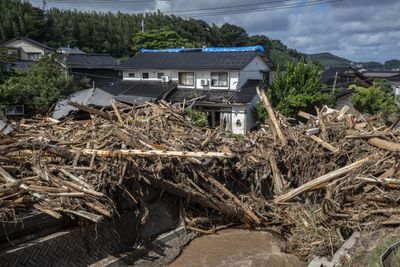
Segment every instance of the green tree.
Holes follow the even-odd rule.
[[[150,49],[175,48],[186,47],[195,47],[196,45],[188,40],[183,38],[178,35],[178,33],[166,27],[159,29],[151,30],[136,34],[133,38],[133,48],[134,52],[136,52],[143,48]]]
[[[227,23],[223,24],[219,30],[220,40],[219,46],[223,46],[230,47],[240,46],[244,46],[248,45],[250,40],[249,39],[247,32],[243,28],[232,24]]]
[[[60,66],[54,60],[53,56],[45,56],[38,63],[28,68],[25,72],[14,75],[5,81],[0,87],[0,105],[2,106],[22,104],[25,106],[27,113],[39,113],[45,111],[63,95],[71,93],[74,88],[67,78]]]
[[[284,115],[292,117],[297,115],[298,111],[302,110],[307,112],[314,113],[315,109],[314,108],[315,106],[319,107],[323,105],[333,105],[335,98],[333,93],[327,92],[323,83],[321,83],[321,76],[322,70],[320,66],[312,64],[305,64],[304,59],[299,62],[292,62],[287,65],[286,71],[281,71],[279,67],[272,85],[268,90],[268,94],[272,105],[280,112]]]
[[[349,86],[357,91],[352,95],[351,100],[353,105],[359,112],[373,115],[378,113],[382,114],[386,117],[392,114],[396,114],[399,110],[398,106],[396,104],[395,97],[391,91],[391,88],[389,91],[385,82],[386,81],[378,80],[370,87],[368,88],[358,87],[354,85]]]

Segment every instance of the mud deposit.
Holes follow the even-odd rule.
[[[226,230],[214,235],[203,236],[194,240],[184,249],[182,253],[169,267],[192,266],[254,266],[270,266],[268,267],[281,266],[292,267],[307,266],[294,255],[287,254],[281,251],[283,244],[280,240],[268,232],[264,232],[240,230]]]

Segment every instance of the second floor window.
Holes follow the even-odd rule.
[[[128,77],[131,78],[135,78],[135,73],[128,73]]]
[[[145,79],[149,79],[149,73],[142,73],[142,78]]]
[[[194,73],[192,72],[179,72],[179,85],[188,86],[194,86]]]
[[[211,73],[211,86],[220,87],[227,87],[228,85],[228,73],[224,72],[215,72]]]
[[[162,79],[163,76],[165,76],[164,73],[159,73],[157,74],[158,78],[158,79]]]

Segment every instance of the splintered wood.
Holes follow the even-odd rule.
[[[400,169],[398,158],[400,131],[395,127],[385,127],[377,117],[347,114],[348,107],[338,111],[326,107],[313,114],[299,111],[299,116],[307,120],[306,124],[299,123],[293,126],[293,122],[274,112],[265,94],[259,90],[260,98],[268,113],[271,131],[263,129],[238,137],[218,130],[202,129],[193,126],[183,108],[162,102],[132,107],[113,102],[110,110],[100,110],[71,102],[71,106],[88,113],[87,120],[75,120],[71,117],[61,121],[39,118],[25,119],[13,123],[15,130],[11,135],[0,139],[0,221],[13,221],[31,213],[40,212],[56,218],[66,215],[95,222],[119,214],[123,200],[132,208],[143,210],[141,222],[145,222],[148,214],[147,204],[154,199],[167,195],[182,199],[181,211],[189,228],[204,232],[228,225],[240,225],[248,227],[279,227],[280,231],[289,241],[291,251],[306,259],[313,254],[325,255],[343,242],[343,234],[370,225],[400,225],[399,217]],[[161,192],[158,196],[146,193],[150,191]]]

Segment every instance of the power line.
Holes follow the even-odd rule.
[[[236,14],[253,13],[276,10],[302,7],[319,5],[345,1],[343,0],[317,0],[311,2],[295,4],[279,5],[274,6],[270,7],[257,8],[256,10],[253,6],[253,8],[247,8],[235,10],[231,10],[205,13],[197,13],[179,14],[180,16],[193,17],[217,16],[224,15]]]
[[[295,0],[275,0],[277,1],[258,2],[260,3],[244,4],[238,5],[224,6],[205,8],[194,9],[178,10],[169,10],[163,11],[161,12],[165,14],[174,13],[189,12],[204,11],[211,10],[224,9],[233,8],[244,7],[255,6],[271,4],[275,3],[290,2],[297,1]]]
[[[95,0],[91,1],[89,0],[78,1],[70,0],[47,0],[48,3],[62,3],[60,4],[67,3],[73,3],[77,4],[82,3],[91,3],[95,4],[108,3],[146,3],[165,2],[169,2],[172,0]],[[40,3],[44,2],[43,1],[39,0],[31,0],[31,2]]]

